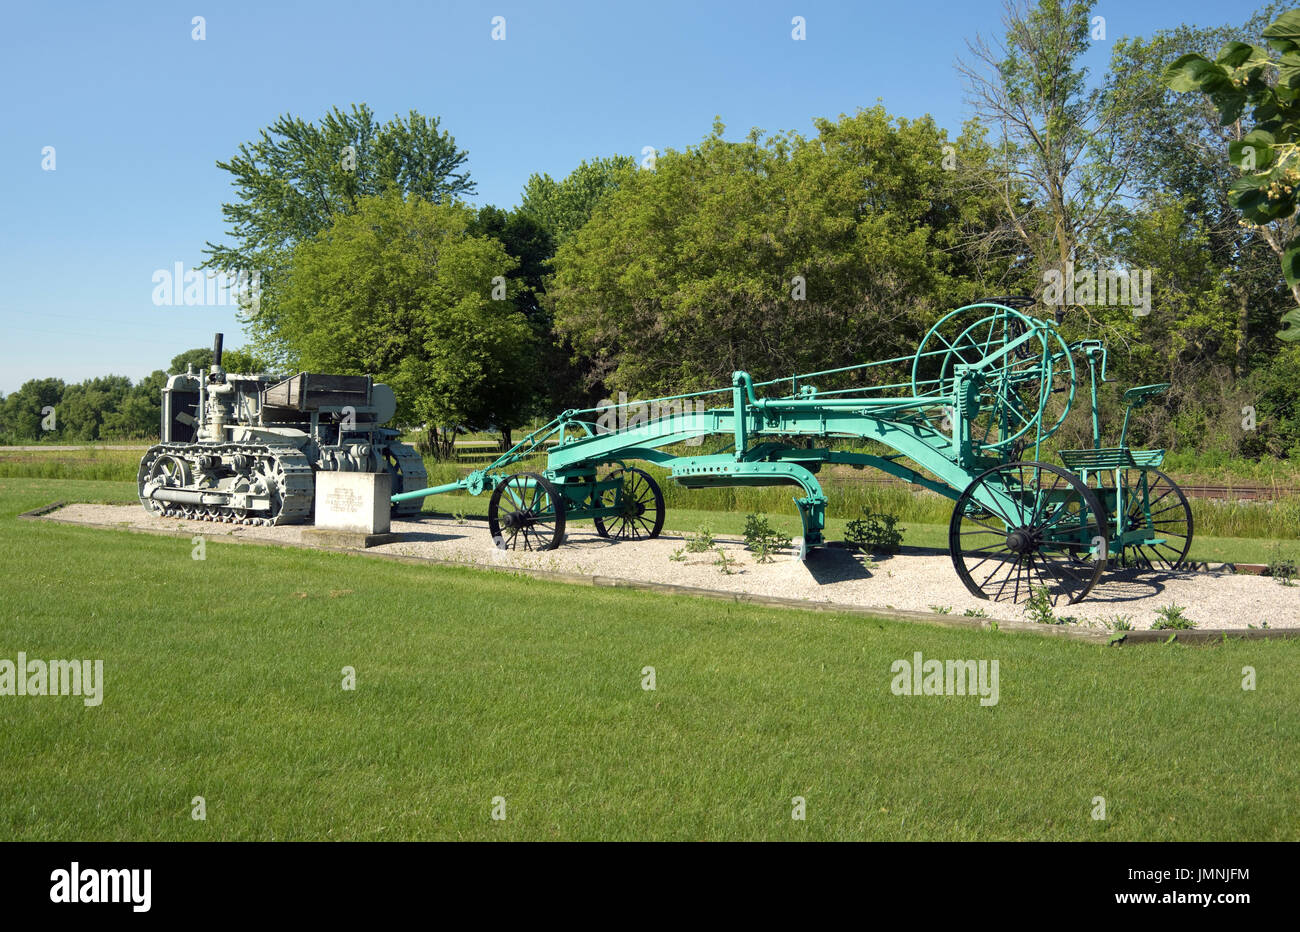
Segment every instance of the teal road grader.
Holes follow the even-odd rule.
[[[998,601],[1023,602],[1035,588],[1046,589],[1053,604],[1083,600],[1111,565],[1146,572],[1176,570],[1185,564],[1193,533],[1192,515],[1184,494],[1160,469],[1165,451],[1129,448],[1126,443],[1131,412],[1170,387],[1163,383],[1130,388],[1123,397],[1128,407],[1116,445],[1102,446],[1097,391],[1106,378],[1107,350],[1099,340],[1064,341],[1055,321],[1031,315],[1032,299],[991,298],[948,312],[927,332],[913,355],[759,382],[738,370],[726,388],[637,402],[623,407],[660,412],[660,416],[621,418],[609,429],[609,407],[564,412],[486,466],[451,484],[396,492],[391,499],[397,508],[443,492],[490,493],[487,526],[498,548],[547,551],[564,542],[566,520],[591,520],[598,535],[620,541],[658,537],[666,515],[661,488],[635,461],[659,464],[684,487],[792,485],[802,525],[801,558],[822,545],[827,499],[816,475],[826,463],[874,468],[954,501],[947,539],[957,576],[974,595]],[[1090,448],[1060,451],[1060,465],[1039,460],[1042,444],[1059,430],[1074,406],[1082,383],[1091,396],[1092,440]],[[511,472],[512,465],[544,454],[545,470]],[[717,438],[714,452],[681,451],[712,436]]]

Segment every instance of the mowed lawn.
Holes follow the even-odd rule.
[[[1300,641],[1106,647],[1022,635],[960,630],[551,583],[479,570],[402,564],[366,557],[224,543],[214,534],[198,562],[189,540],[15,520],[15,514],[52,500],[122,500],[131,484],[0,478],[0,656],[104,660],[104,704],[88,709],[79,698],[0,696],[0,839],[1300,839]],[[1000,702],[987,708],[971,697],[899,697],[890,692],[891,664],[918,651],[927,659],[998,660]],[[206,798],[207,821],[190,818],[194,796]],[[806,799],[806,821],[790,819],[794,796]],[[356,690],[341,689],[345,666],[356,668]],[[1106,820],[1090,818],[1097,795],[1106,798]],[[655,667],[657,690],[641,688],[646,666]],[[505,798],[505,821],[491,819],[494,797]],[[1241,689],[1246,666],[1256,670],[1257,689]]]

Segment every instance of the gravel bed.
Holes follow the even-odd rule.
[[[994,619],[1023,620],[1023,612],[1017,606],[974,598],[960,582],[947,555],[898,555],[869,561],[841,548],[816,549],[803,563],[786,554],[770,564],[757,564],[738,538],[718,537],[715,543],[733,561],[729,575],[716,564],[716,554],[684,554],[682,559],[671,559],[684,544],[680,534],[668,532],[656,540],[613,542],[598,537],[590,525],[570,525],[565,544],[556,550],[534,553],[497,550],[491,543],[485,522],[427,518],[417,521],[394,521],[392,530],[404,539],[370,551],[508,568],[520,567],[871,607],[947,612],[957,615],[981,610]],[[1151,572],[1110,570],[1082,603],[1057,606],[1056,613],[1086,627],[1101,627],[1124,615],[1136,630],[1149,628],[1161,607],[1176,603],[1199,628],[1300,627],[1300,586],[1285,587],[1272,578],[1223,572]],[[140,506],[70,504],[46,516],[56,521],[172,530],[218,538],[223,536],[301,544],[302,526],[253,527],[150,517]]]

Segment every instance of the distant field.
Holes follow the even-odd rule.
[[[339,554],[207,542],[205,561],[192,560],[190,540],[17,521],[14,515],[53,499],[130,500],[131,483],[0,479],[0,551],[7,587],[0,614],[0,657],[101,658],[105,666],[104,704],[86,709],[76,697],[0,697],[0,838],[24,840],[149,839],[1300,839],[1293,797],[1293,752],[1300,738],[1300,652],[1294,642],[1231,642],[1205,647],[1150,645],[1120,648],[739,605],[629,591],[586,589],[469,569],[409,565]],[[1001,697],[987,708],[971,697],[902,697],[890,693],[891,664],[920,650],[925,658],[998,659]],[[806,798],[807,821],[790,819],[793,796]],[[1259,671],[1256,691],[1240,688],[1246,664]],[[206,798],[207,821],[189,818],[195,795]],[[493,797],[506,799],[507,820],[490,820]],[[344,666],[356,668],[357,690],[340,689]],[[1105,822],[1089,817],[1098,794],[1108,802]],[[647,665],[656,670],[656,690],[640,688]]]
[[[1193,559],[1269,562],[1256,557],[1272,549],[1274,540],[1290,546],[1300,538],[1300,497],[1248,502],[1208,499],[1191,499],[1197,535],[1205,540],[1193,550]],[[844,523],[865,509],[897,515],[901,521],[916,528],[907,543],[946,547],[946,527],[953,507],[947,498],[911,487],[856,481],[873,471],[837,467],[825,469],[820,478],[828,494],[828,530],[841,536]],[[744,515],[751,512],[787,517],[786,529],[799,529],[791,487],[685,489],[666,479],[667,469],[645,466],[662,484],[671,528],[690,530],[705,520],[727,534],[732,525],[743,529]],[[138,451],[95,449],[72,451],[0,451],[0,478],[82,479],[135,482],[140,455]],[[436,496],[426,507],[449,513],[462,509],[468,514],[486,514],[487,496]],[[446,484],[466,475],[471,465],[429,460],[426,464],[430,485]],[[1252,556],[1229,556],[1227,548],[1235,538],[1256,541],[1247,549]],[[543,471],[546,461],[541,456],[515,464],[513,471]],[[704,519],[683,513],[709,513]],[[922,528],[943,528],[942,533]]]

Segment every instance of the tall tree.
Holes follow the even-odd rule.
[[[221,207],[231,241],[229,245],[207,244],[204,268],[260,273],[257,305],[244,308],[257,345],[280,359],[286,350],[276,330],[281,310],[280,289],[293,248],[327,229],[339,217],[354,212],[362,199],[392,189],[438,203],[475,192],[466,165],[467,153],[458,148],[452,135],[439,128],[439,119],[411,111],[406,118],[396,117],[381,125],[367,104],[354,105],[348,110],[332,109],[317,123],[286,114],[261,132],[256,140],[241,144],[233,158],[216,164],[230,175],[237,197]]]
[[[721,124],[696,147],[660,154],[655,169],[631,173],[557,254],[547,298],[555,306],[557,326],[593,364],[594,392],[620,388],[633,393],[668,393],[727,385],[735,368],[775,377],[909,353],[939,310],[983,291],[977,265],[961,244],[980,211],[976,198],[960,189],[956,172],[944,170],[946,135],[930,120],[894,120],[879,107],[834,121],[820,120],[815,138],[784,134],[765,139],[757,130],[742,142],[725,141]],[[952,145],[956,160],[980,157],[970,139]]]
[[[1108,109],[1101,87],[1089,86],[1089,72],[1079,61],[1090,47],[1093,0],[1006,0],[1002,19],[1003,39],[991,41],[979,36],[968,44],[970,57],[958,64],[979,121],[992,131],[995,157],[980,174],[983,184],[997,193],[1014,234],[1044,270],[1077,261],[1122,191],[1129,172],[1127,153],[1117,142],[1115,121],[1124,115]]]
[[[400,420],[426,424],[426,446],[446,454],[457,430],[496,427],[507,435],[522,422],[531,400],[534,337],[526,319],[498,282],[513,271],[515,263],[497,239],[468,234],[476,212],[460,203],[435,204],[423,198],[392,192],[359,200],[353,212],[337,216],[330,228],[296,248],[284,288],[279,331],[301,367],[321,372],[370,373],[391,385],[398,397]]]
[[[518,213],[535,219],[558,246],[569,240],[585,224],[599,204],[636,170],[635,160],[627,156],[613,156],[584,161],[564,178],[557,181],[548,174],[533,174],[527,179]]]

